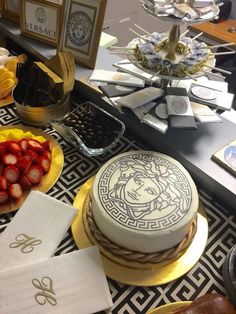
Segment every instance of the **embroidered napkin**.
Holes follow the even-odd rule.
[[[60,243],[74,218],[78,210],[39,191],[32,191],[29,195],[4,232],[0,235],[0,246],[1,250],[0,265],[0,272],[14,267],[18,267],[23,265],[32,263],[51,257]]]
[[[25,266],[0,273],[0,313],[9,314],[23,313],[38,314],[42,313],[81,314],[92,313],[112,307],[112,302],[107,282],[101,261],[98,248],[96,246],[51,258],[45,261]]]

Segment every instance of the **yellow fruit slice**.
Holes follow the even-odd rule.
[[[20,140],[24,138],[34,139],[39,141],[40,142],[44,142],[45,140],[46,139],[42,136],[36,136],[32,133],[29,131],[23,132],[25,131],[23,131],[19,129],[15,128],[13,129],[5,130],[1,130],[0,133],[0,142],[8,140]]]
[[[7,63],[6,63],[5,67],[15,75],[16,74],[16,70],[18,61],[18,58],[16,57],[12,57],[12,59],[11,57]]]

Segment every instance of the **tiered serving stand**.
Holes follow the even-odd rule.
[[[198,18],[192,19],[185,17],[181,19],[167,14],[160,14],[156,13],[152,1],[148,0],[139,0],[143,9],[149,14],[156,18],[158,20],[165,22],[171,23],[172,27],[169,33],[169,47],[166,55],[166,59],[173,61],[176,59],[176,47],[179,41],[181,34],[180,30],[180,26],[183,25],[187,26],[192,24],[203,23],[212,20],[219,14],[219,10],[218,5],[214,4],[210,7],[211,9],[208,14]],[[166,87],[171,80],[177,80],[188,79],[192,76],[179,77],[175,76],[164,75],[156,73],[153,71],[144,67],[139,63],[128,53],[129,60],[136,66],[148,73],[161,78],[161,85],[163,88]],[[213,57],[206,62],[206,70],[209,71],[209,66],[214,67],[215,63],[215,58]],[[192,75],[195,78],[203,75],[202,70]],[[178,3],[185,3],[185,0],[179,0]]]

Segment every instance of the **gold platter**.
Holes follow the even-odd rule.
[[[176,302],[164,305],[152,310],[148,311],[147,314],[175,314],[172,312],[181,309],[183,307],[187,306],[191,304],[191,301],[185,301],[181,302]]]
[[[7,213],[17,210],[21,206],[31,190],[38,190],[45,193],[54,185],[60,176],[64,165],[64,155],[62,150],[58,142],[51,136],[45,132],[40,129],[34,128],[29,126],[17,125],[8,126],[0,127],[0,131],[5,130],[18,129],[24,132],[30,131],[34,136],[42,136],[46,140],[50,140],[52,143],[52,157],[51,166],[49,172],[43,178],[41,182],[37,185],[26,191],[24,191],[22,197],[16,201],[12,201],[5,204],[0,205],[0,214]]]
[[[136,263],[125,261],[121,263],[118,258],[103,249],[100,249],[105,272],[108,277],[115,280],[126,284],[138,286],[151,286],[165,284],[178,278],[187,273],[197,262],[200,258],[206,246],[208,235],[208,224],[207,219],[205,216],[202,204],[200,204],[197,220],[197,231],[191,244],[184,254],[178,259],[167,264],[148,264],[145,269],[140,263],[140,267]],[[83,219],[84,215],[83,214],[87,198],[93,183],[94,177],[87,180],[78,193],[74,201],[73,206],[79,209],[77,214],[71,226],[73,237],[77,246],[81,249],[93,246],[96,242],[95,238],[91,241],[85,230]]]

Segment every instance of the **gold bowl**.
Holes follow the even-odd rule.
[[[65,95],[62,99],[57,102],[57,103],[45,106],[35,107],[34,107],[23,105],[19,102],[16,91],[16,87],[12,92],[12,96],[16,108],[16,112],[21,121],[27,124],[37,126],[45,126],[49,124],[52,120],[58,119],[64,117],[70,110],[70,94]]]

